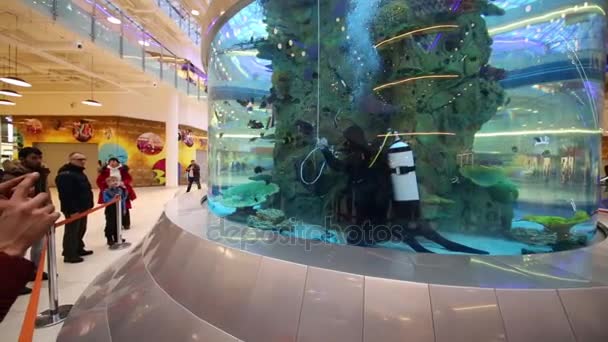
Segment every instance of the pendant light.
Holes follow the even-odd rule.
[[[12,97],[22,97],[22,95],[16,91],[13,90],[8,87],[6,88],[4,88],[0,89],[0,95],[2,95]],[[9,47],[9,67],[10,65],[10,45]],[[2,76],[4,76],[5,72],[4,65],[3,68]],[[7,75],[9,74],[7,73],[6,73]]]
[[[6,76],[0,77],[0,81],[9,84],[21,87],[28,87],[26,88],[32,87],[32,85],[24,80],[18,77],[18,65],[17,61],[18,57],[17,47],[15,47],[15,75],[13,76]],[[10,67],[10,44],[9,46],[9,67]],[[10,72],[10,68],[9,68],[9,72]]]
[[[89,99],[83,100],[81,103],[85,105],[96,107],[101,107],[102,105],[98,100],[97,102],[94,98],[93,81],[93,74],[92,76],[93,70],[93,56],[91,56],[91,76],[90,80],[91,92],[91,98]]]

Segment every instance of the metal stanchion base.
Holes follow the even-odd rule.
[[[128,242],[125,242],[119,243],[118,242],[109,247],[109,249],[114,250],[119,250],[127,248],[129,248],[132,244]]]
[[[43,328],[53,326],[58,324],[64,321],[68,316],[73,305],[62,305],[58,307],[57,312],[53,315],[50,310],[46,310],[37,316],[35,324],[36,328]]]

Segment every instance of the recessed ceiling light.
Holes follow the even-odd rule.
[[[138,41],[139,45],[147,47],[151,46],[149,45],[151,44],[147,41],[140,40]]]
[[[191,14],[195,16],[199,16],[200,12],[197,10],[193,9],[191,12]]]
[[[16,77],[0,77],[0,81],[9,84],[22,87],[31,87],[32,85],[24,80],[20,78]]]
[[[81,102],[81,103],[85,105],[96,107],[101,107],[102,105],[101,103],[95,100],[92,99],[88,99]]]
[[[117,18],[112,16],[108,16],[107,19],[110,23],[114,24],[119,25],[121,24],[121,20]]]
[[[15,102],[8,100],[4,99],[0,99],[0,105],[9,106],[14,106],[16,105]]]
[[[0,91],[0,95],[3,95],[13,97],[21,97],[23,96],[19,93],[15,91],[8,89],[1,89]]]

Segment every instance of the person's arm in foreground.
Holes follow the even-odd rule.
[[[38,241],[43,237],[54,222],[59,218],[59,214],[55,212],[54,206],[50,203],[48,194],[42,193],[31,199],[27,197],[39,176],[38,172],[22,177],[16,178],[10,181],[0,184],[0,321],[2,321],[17,297],[19,293],[30,279],[35,270],[33,263],[24,258],[25,252],[33,243]]]

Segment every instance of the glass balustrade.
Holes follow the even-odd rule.
[[[118,7],[109,1],[103,0],[22,0],[33,8],[45,14],[51,15],[57,22],[74,32],[88,38],[93,42],[114,53],[121,58],[190,96],[201,98],[197,89],[198,84],[205,84],[206,76],[203,72],[197,69],[188,61],[176,55],[166,48],[140,25],[121,11]],[[194,26],[190,17],[181,18],[181,27],[188,32],[197,32],[200,39],[200,29]],[[162,5],[161,9],[168,10]]]

